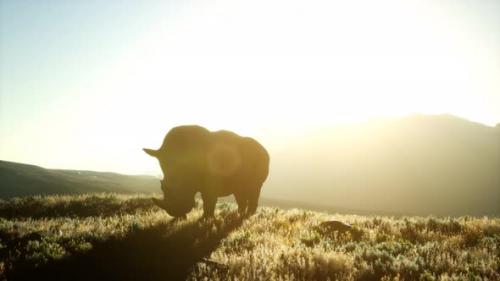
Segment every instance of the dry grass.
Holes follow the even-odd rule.
[[[0,279],[18,280],[31,279],[35,276],[49,276],[52,280],[79,279],[78,269],[87,274],[95,274],[81,279],[135,279],[140,275],[142,280],[177,279],[202,280],[500,280],[500,218],[378,217],[332,214],[300,210],[283,210],[276,208],[263,207],[253,216],[244,220],[235,213],[236,206],[226,203],[218,204],[215,220],[199,220],[202,212],[199,208],[190,213],[186,220],[174,221],[153,205],[145,195],[99,195],[57,196],[0,201],[0,212],[4,218],[0,219]],[[319,223],[333,219],[352,224],[352,230],[346,233],[332,232],[322,228]],[[94,265],[93,260],[99,260],[100,266]]]

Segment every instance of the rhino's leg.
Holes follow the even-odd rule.
[[[214,212],[217,200],[217,197],[209,194],[202,194],[203,206],[204,213],[203,214],[204,217],[210,217],[214,216]]]
[[[241,193],[235,193],[234,196],[236,201],[238,205],[238,211],[240,214],[244,214],[245,213],[247,209],[248,203],[247,197],[245,196]]]
[[[261,185],[257,187],[259,188],[255,188],[249,192],[248,201],[248,210],[247,210],[250,215],[255,213],[257,208],[260,195]]]

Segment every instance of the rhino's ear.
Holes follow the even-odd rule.
[[[158,158],[159,154],[159,150],[150,149],[146,148],[143,148],[144,152],[145,152],[151,156]]]

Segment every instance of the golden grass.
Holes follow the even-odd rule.
[[[230,228],[226,225],[236,216],[234,204],[224,203],[218,205],[215,218],[207,221],[200,220],[202,211],[199,207],[189,214],[186,220],[174,221],[150,202],[145,195],[87,195],[83,196],[56,196],[31,198],[38,201],[37,206],[44,206],[49,215],[45,217],[38,210],[36,219],[24,216],[0,219],[0,279],[4,279],[22,269],[37,268],[74,255],[90,252],[97,243],[105,243],[110,239],[125,239],[134,233],[141,233],[162,225],[162,241],[190,243],[191,250],[208,241],[215,246],[202,254],[205,258],[197,258],[184,276],[190,280],[500,280],[500,219],[467,217],[454,218],[420,217],[391,217],[330,214],[296,209],[288,210],[261,206],[255,215],[243,221],[239,227]],[[332,232],[322,228],[319,223],[329,220],[339,220],[352,225],[351,231],[344,233]],[[106,214],[85,216],[72,212],[70,206],[96,206],[96,199]],[[18,207],[22,209],[34,202],[25,199],[0,202],[0,211]],[[177,237],[171,233],[189,233],[192,240]],[[109,210],[117,210],[112,215]],[[117,209],[109,206],[122,206]]]

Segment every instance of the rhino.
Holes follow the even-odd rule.
[[[156,150],[147,148],[143,149],[146,153],[158,159],[164,177],[161,181],[161,188],[164,195],[163,200],[153,199],[157,205],[164,209],[168,214],[174,217],[185,217],[195,205],[195,195],[200,192],[203,203],[203,217],[209,217],[213,216],[218,197],[234,195],[238,206],[239,213],[250,215],[256,212],[262,186],[268,176],[270,159],[269,155],[265,148],[253,138],[240,136],[233,132],[224,130],[212,132],[201,126],[193,125],[173,127],[166,135],[160,148]]]

